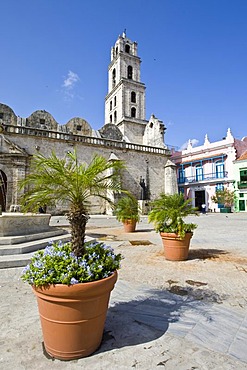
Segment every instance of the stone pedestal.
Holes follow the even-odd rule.
[[[52,230],[49,225],[51,214],[43,214],[25,213],[27,214],[21,213],[3,213],[0,216],[0,237],[13,236],[23,235],[27,235],[45,232]]]

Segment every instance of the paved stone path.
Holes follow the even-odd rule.
[[[180,262],[171,262],[164,259],[160,239],[143,216],[136,233],[125,234],[120,224],[112,217],[93,216],[88,225],[88,235],[98,238],[113,246],[117,252],[121,252],[124,256],[117,284],[112,294],[102,345],[95,354],[87,358],[69,362],[63,362],[47,358],[42,351],[42,337],[35,299],[28,285],[18,279],[22,269],[18,268],[0,270],[0,368],[5,370],[36,369],[147,369],[190,370],[203,369],[247,369],[247,251],[246,232],[247,214],[231,214],[227,217],[222,214],[202,215],[192,221],[199,223],[193,237],[188,261]],[[66,219],[54,217],[51,222],[66,226]]]

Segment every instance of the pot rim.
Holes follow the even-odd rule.
[[[117,280],[118,274],[116,269],[111,275],[103,279],[97,280],[90,282],[80,283],[71,285],[63,284],[52,284],[45,286],[37,287],[32,285],[32,289],[35,295],[65,297],[72,297],[77,295],[81,293],[81,294],[90,293],[91,296],[95,295],[95,289],[97,285],[97,290],[102,288],[102,293],[108,289],[112,290]]]
[[[186,232],[185,237],[181,238],[177,233],[161,232],[160,233],[161,238],[176,239],[181,240],[185,239],[186,236],[189,236],[191,238],[193,236],[193,232]]]

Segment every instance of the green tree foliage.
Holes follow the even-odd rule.
[[[216,191],[215,195],[211,197],[212,201],[215,203],[224,205],[224,207],[231,207],[233,206],[236,199],[236,196],[234,192],[227,189],[223,189],[225,190],[220,190]]]

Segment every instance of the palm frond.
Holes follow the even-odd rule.
[[[76,245],[75,248],[79,254],[83,249],[88,208],[90,204],[90,198],[94,196],[104,199],[111,204],[111,200],[106,191],[122,192],[119,173],[124,167],[123,161],[108,161],[103,157],[99,155],[95,155],[89,164],[80,163],[76,151],[68,152],[65,158],[58,158],[53,151],[48,158],[41,154],[37,154],[33,159],[30,172],[25,179],[20,182],[20,189],[25,190],[21,199],[21,203],[24,210],[34,210],[38,208],[40,204],[53,205],[58,202],[69,204],[70,211],[69,218]]]

